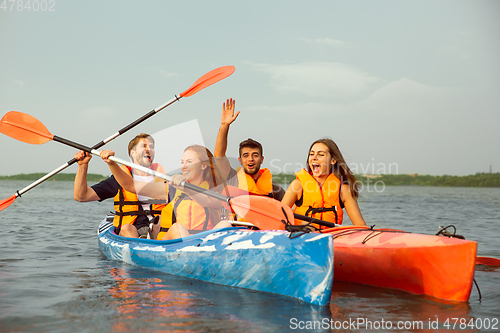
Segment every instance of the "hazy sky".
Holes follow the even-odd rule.
[[[54,11],[17,10],[19,6],[10,1],[0,11],[0,114],[15,110],[30,114],[44,123],[52,134],[91,146],[189,87],[198,77],[219,66],[232,65],[237,69],[232,76],[192,96],[175,103],[108,145],[121,158],[127,158],[126,148],[128,141],[139,132],[156,133],[175,125],[194,124],[191,135],[213,150],[219,125],[222,103],[229,97],[235,98],[241,115],[230,129],[228,155],[236,157],[239,142],[251,136],[264,145],[265,166],[275,171],[292,172],[303,166],[310,144],[320,137],[330,137],[336,142],[355,173],[405,173],[463,175],[489,171],[500,172],[500,37],[500,1],[221,1],[71,1],[52,0],[47,3]],[[74,149],[55,142],[35,147],[0,134],[0,175],[52,171],[73,157]],[[175,137],[157,141],[157,149],[177,164],[186,141]],[[103,162],[94,157],[89,172],[109,174],[109,170]],[[184,130],[175,135],[188,135],[191,131]],[[64,172],[76,172],[75,164]]]

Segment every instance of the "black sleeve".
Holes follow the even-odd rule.
[[[96,192],[96,194],[100,197],[99,201],[102,201],[109,198],[113,198],[118,192],[120,188],[120,186],[114,177],[115,176],[112,176],[90,187]]]
[[[285,192],[284,190],[281,186],[274,182],[272,182],[273,189],[273,193],[272,194],[274,199],[280,201],[281,201],[285,194]]]

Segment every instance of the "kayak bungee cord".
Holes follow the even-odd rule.
[[[457,230],[455,226],[454,225],[450,225],[446,227],[440,226],[439,228],[441,229],[435,234],[439,236],[440,235],[450,237],[454,237],[460,239],[465,239],[465,237],[461,235],[458,235],[456,234]],[[454,229],[453,234],[452,234],[446,230],[449,228],[451,227]]]

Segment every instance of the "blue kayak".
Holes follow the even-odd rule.
[[[333,280],[333,239],[331,235],[325,234],[308,233],[300,235],[282,231],[254,231],[244,228],[225,228],[207,231],[179,239],[164,241],[123,237],[115,234],[111,222],[105,219],[101,223],[98,232],[99,249],[110,259],[121,261],[134,265],[174,275],[192,278],[217,284],[268,292],[296,298],[315,305],[325,305],[330,302]]]

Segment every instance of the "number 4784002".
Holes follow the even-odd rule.
[[[7,11],[36,11],[34,12],[41,11],[55,11],[55,0],[13,0],[1,0],[0,10]]]
[[[447,329],[462,329],[460,330],[469,329],[494,329],[499,330],[499,318],[470,318],[469,320],[465,318],[448,318],[442,325]]]

